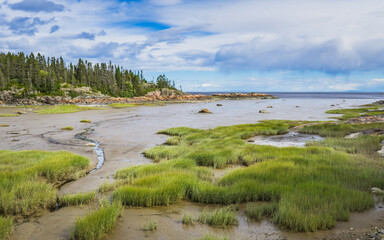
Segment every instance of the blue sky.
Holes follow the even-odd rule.
[[[63,56],[67,63],[76,62],[79,57],[95,62],[112,62],[134,70],[144,70],[145,77],[150,80],[163,73],[186,91],[384,91],[384,18],[384,2],[380,0],[218,0],[139,0],[132,1],[113,0],[0,0],[0,52],[39,52],[47,56]]]

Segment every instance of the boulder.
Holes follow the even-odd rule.
[[[213,113],[211,112],[207,109],[203,109],[198,112],[199,113]]]
[[[260,110],[259,113],[270,113],[266,110]]]
[[[273,106],[267,106],[267,108],[273,108]]]
[[[85,146],[91,147],[95,147],[97,145],[94,143],[88,142],[90,143],[86,143]]]
[[[375,187],[372,187],[371,189],[372,193],[377,194],[381,194],[379,195],[384,194],[384,191],[379,188]]]
[[[216,106],[224,106],[221,104],[216,104]]]

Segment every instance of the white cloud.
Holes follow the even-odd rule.
[[[346,91],[357,90],[364,84],[356,83],[345,83],[343,84],[337,84],[329,86],[329,89],[335,91]]]
[[[201,84],[201,87],[205,88],[208,87],[212,87],[213,85],[209,83],[203,83],[205,84]]]
[[[384,79],[380,79],[376,78],[377,79],[372,79],[371,82],[376,83],[384,83]]]

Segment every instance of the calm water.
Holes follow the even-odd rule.
[[[280,98],[299,99],[355,99],[384,99],[384,93],[376,92],[360,92],[362,93],[356,92],[261,92],[264,93],[270,94]],[[197,94],[210,95],[218,93],[228,93],[226,92],[190,92],[193,94]]]

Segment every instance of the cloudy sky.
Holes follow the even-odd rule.
[[[151,80],[159,74],[164,73],[187,91],[384,91],[384,0],[204,0],[136,0],[132,1],[114,0],[0,0],[0,52],[39,52],[47,56],[61,56],[68,62],[76,62],[78,58],[87,59],[94,63],[111,61],[130,69],[138,70],[143,69],[147,79]]]

